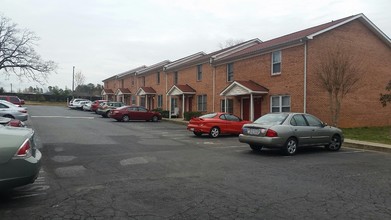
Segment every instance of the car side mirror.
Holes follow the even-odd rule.
[[[322,127],[324,127],[328,126],[328,124],[324,122],[322,122]]]

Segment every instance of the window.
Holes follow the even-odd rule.
[[[136,96],[132,95],[131,98],[131,103],[132,105],[136,105]]]
[[[307,124],[303,116],[301,115],[294,115],[291,120],[290,124],[294,126],[307,126]]]
[[[135,77],[133,77],[135,76],[131,77],[131,85],[133,86],[135,83]]]
[[[233,63],[229,63],[228,65],[227,63],[227,81],[229,82],[233,81],[234,76],[233,67]]]
[[[290,112],[290,96],[272,96],[271,99],[271,112]]]
[[[318,119],[315,117],[311,115],[304,115],[304,116],[306,119],[309,125],[309,126],[313,126],[320,127],[322,126],[322,122]]]
[[[177,107],[177,99],[175,98],[171,98],[171,112],[175,112],[175,108]]]
[[[145,86],[145,76],[144,76],[141,78],[142,82],[142,86]]]
[[[221,100],[221,111],[224,112],[231,113],[232,115],[233,111],[233,99],[227,99],[227,109],[225,109],[226,105],[225,107],[225,100]]]
[[[225,116],[226,120],[230,121],[234,121],[239,122],[240,120],[241,119],[236,116],[229,114],[225,114]]]
[[[160,72],[157,72],[156,78],[157,82],[157,84],[160,84]]]
[[[202,64],[198,65],[197,66],[197,81],[201,81],[202,79]]]
[[[276,51],[272,53],[272,75],[276,75],[281,73],[281,51]]]
[[[198,109],[196,110],[201,111],[206,111],[207,109],[206,104],[207,106],[207,95],[200,95],[198,96],[197,97],[197,107]]]
[[[176,72],[178,71],[174,72],[174,83],[175,85],[178,84],[178,72]]]
[[[158,101],[157,106],[158,108],[162,108],[163,104],[163,95],[158,95],[157,97]]]

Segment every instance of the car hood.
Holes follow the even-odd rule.
[[[11,159],[15,154],[20,146],[22,145],[24,141],[32,136],[33,136],[34,132],[32,129],[28,128],[20,127],[0,126],[0,164],[4,163]]]

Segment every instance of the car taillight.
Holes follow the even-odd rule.
[[[29,139],[26,139],[20,147],[15,155],[17,157],[30,157],[31,155],[31,148]]]
[[[268,129],[265,136],[268,137],[278,137],[278,136],[277,132],[271,129]]]
[[[19,112],[23,113],[27,113],[27,110],[19,110]]]

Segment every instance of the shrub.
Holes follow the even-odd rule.
[[[197,112],[184,112],[184,120],[188,121],[193,118],[196,117],[198,117],[202,115],[202,112],[201,112],[195,111]]]

